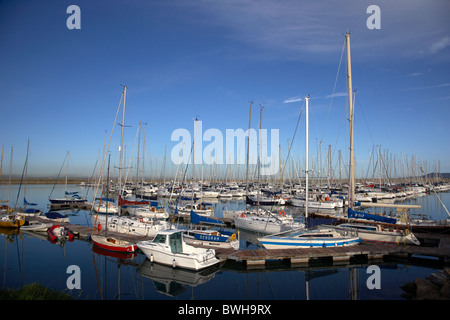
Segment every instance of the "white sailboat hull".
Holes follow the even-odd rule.
[[[92,217],[93,222],[98,224],[96,226],[100,225],[102,230],[106,230],[126,234],[130,234],[143,236],[154,237],[158,231],[167,229],[171,227],[170,223],[166,221],[158,221],[152,222],[151,219],[141,218],[134,218],[123,216],[113,216],[99,215]]]
[[[328,228],[329,229],[309,230],[304,230],[300,229],[284,234],[267,236],[262,238],[258,238],[258,241],[267,249],[278,249],[301,248],[315,248],[334,247],[351,246],[359,244],[362,240],[357,236],[344,236],[336,232],[335,230]]]
[[[369,230],[367,224],[344,224],[333,227],[337,230],[348,231],[356,232],[363,242],[385,243],[400,244],[411,244],[420,245],[420,243],[413,233],[407,233],[393,229],[377,230]]]
[[[308,203],[308,208],[310,208],[315,209],[313,208],[322,209],[335,209],[336,207],[335,203],[331,201],[313,201],[309,200]],[[298,207],[305,207],[307,202],[303,199],[292,198],[291,201],[292,201],[292,205]]]
[[[271,217],[266,216],[248,215],[240,215],[234,216],[234,220],[236,228],[256,232],[262,233],[269,234],[277,233],[292,229],[294,227],[300,225],[295,225],[292,223],[285,223]]]

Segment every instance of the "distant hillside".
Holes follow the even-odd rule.
[[[428,174],[423,176],[425,179],[425,177],[428,178],[436,178],[438,176],[442,179],[450,179],[450,173],[442,173],[438,174],[434,173],[430,173]]]

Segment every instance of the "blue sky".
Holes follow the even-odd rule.
[[[314,164],[319,153],[316,148],[321,140],[323,160],[332,145],[333,163],[336,169],[338,150],[342,150],[343,161],[348,162],[348,114],[345,52],[341,60],[346,31],[351,32],[353,88],[357,90],[355,105],[355,149],[358,176],[366,176],[374,144],[398,163],[402,157],[410,162],[413,157],[431,172],[439,160],[441,172],[450,172],[450,148],[447,140],[450,115],[450,3],[444,0],[422,1],[307,1],[243,0],[209,1],[204,0],[136,1],[28,1],[17,0],[0,2],[0,109],[0,142],[4,147],[2,178],[9,174],[10,151],[13,146],[13,172],[20,173],[24,164],[28,139],[30,139],[29,174],[56,176],[66,153],[70,151],[70,170],[72,174],[90,175],[103,149],[106,131],[109,139],[123,85],[127,85],[125,144],[128,158],[133,150],[137,153],[136,139],[139,121],[147,123],[146,150],[146,169],[161,167],[166,147],[168,155],[177,142],[171,141],[171,134],[177,127],[193,131],[195,116],[202,120],[203,129],[247,129],[250,100],[253,100],[252,128],[259,127],[259,105],[263,105],[263,128],[279,129],[283,162],[287,153],[287,142],[293,135],[304,97],[310,94],[310,155]],[[304,163],[304,113],[291,151],[296,162]],[[66,7],[78,4],[81,14],[81,30],[68,30]],[[374,3],[380,7],[381,29],[368,29],[366,8]],[[120,142],[120,128],[116,125],[110,149],[113,165],[118,165],[118,146]]]

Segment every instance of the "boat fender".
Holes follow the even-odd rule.
[[[97,225],[98,232],[99,230],[99,233],[102,229],[102,227],[100,223]]]
[[[141,224],[143,222],[143,218],[140,218],[139,222],[140,220]]]
[[[404,230],[405,235],[406,237],[409,233],[409,230],[407,229]]]
[[[172,262],[172,267],[175,268],[176,266],[176,262],[174,258]]]

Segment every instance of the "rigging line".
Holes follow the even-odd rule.
[[[282,170],[282,176],[284,176],[284,171],[289,160],[290,155],[293,144],[299,124],[299,123],[301,119],[305,104],[305,101],[300,112],[294,132],[292,139],[292,141],[289,146],[288,154]]]
[[[342,64],[343,54],[345,50],[346,41],[345,39],[342,47],[340,61],[339,63],[337,72],[333,89],[327,115],[325,123],[324,129],[321,140],[322,142],[325,132],[327,126],[326,125],[326,124],[328,121],[329,116],[333,100],[335,92],[339,74],[340,73],[340,69]]]
[[[54,190],[57,182],[59,178],[61,172],[64,166],[65,162],[67,158],[67,151],[63,162],[60,169],[54,184],[50,194],[49,197],[50,200],[50,196],[51,197]]]
[[[290,155],[291,151],[297,131],[302,115],[305,105],[305,100],[304,100],[302,108],[299,115],[292,139],[292,141],[289,146],[288,154],[282,170],[281,176],[283,177],[284,175],[284,171],[289,160]],[[271,215],[273,213],[271,212],[274,206],[274,204],[273,203],[270,211]],[[279,220],[276,216],[277,220]],[[283,188],[282,185],[281,188]]]
[[[93,198],[95,199],[99,188],[101,183],[106,160],[106,156],[109,152],[110,142],[111,144],[112,137],[119,112],[121,104],[122,104],[122,100],[124,97],[124,93],[122,90],[122,94],[117,108],[116,115],[114,120],[112,129],[110,135],[107,148],[104,155],[103,156],[102,166],[100,172],[96,186],[96,187]],[[94,205],[95,200],[94,202],[93,200],[91,208],[90,213],[92,213],[95,203]]]
[[[178,215],[177,220],[177,225],[179,220],[178,209],[178,204],[182,194],[183,186],[187,172],[187,171],[191,157],[192,151],[193,153],[194,141],[191,146],[191,152],[190,150],[188,161],[187,161],[185,170],[181,184],[181,185],[178,197],[177,197],[175,205],[175,208],[174,217],[176,213]],[[184,157],[184,152],[183,154],[183,159]],[[174,223],[174,220],[173,221]]]
[[[18,202],[19,197],[22,184],[24,176],[28,161],[28,155],[29,145],[29,141],[28,139],[27,154],[26,159],[23,170],[22,174],[18,191],[16,201],[14,206],[14,210],[16,210],[16,209]]]

